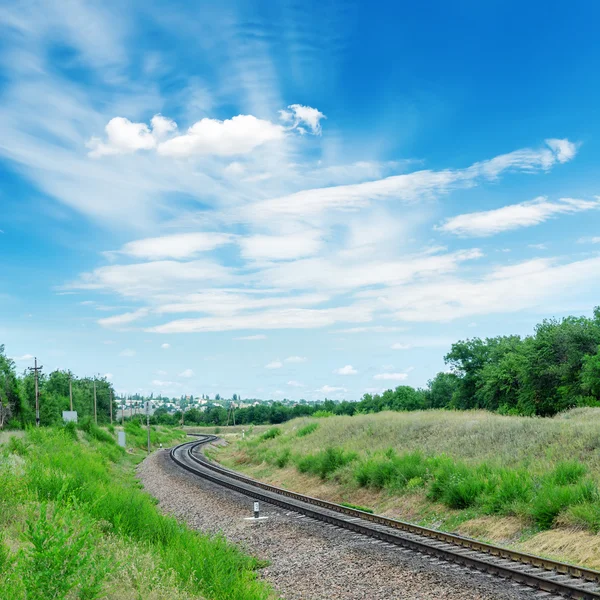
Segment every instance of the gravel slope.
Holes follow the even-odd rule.
[[[269,518],[256,522],[243,519],[252,516],[252,500],[242,495],[219,487],[179,468],[170,460],[167,449],[152,454],[138,468],[138,475],[147,491],[157,498],[163,511],[173,514],[198,530],[214,533],[221,532],[231,541],[239,543],[251,554],[270,561],[270,565],[261,571],[261,575],[268,580],[285,600],[389,600],[393,599],[520,600],[555,597],[519,585],[465,569],[460,570],[447,563],[376,541],[261,503],[261,514]]]

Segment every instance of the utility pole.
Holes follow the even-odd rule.
[[[113,422],[113,418],[112,395],[112,390],[109,390],[109,401],[110,419],[110,423],[112,426]]]
[[[34,372],[35,382],[35,395],[36,417],[36,427],[40,427],[39,395],[38,373],[43,367],[41,364],[38,368],[37,362],[37,358],[35,356],[34,361],[34,367],[29,367],[29,370]]]
[[[69,375],[69,388],[70,408],[71,413],[73,411],[73,407],[72,388],[72,381],[70,373]]]
[[[93,391],[94,409],[94,413],[95,423],[97,426],[97,406],[96,387],[96,382],[94,379],[93,387]]]
[[[148,454],[150,454],[150,425],[149,421],[150,411],[150,402],[146,400],[146,410],[147,432],[147,446]]]

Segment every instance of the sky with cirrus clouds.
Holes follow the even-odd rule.
[[[566,9],[541,3],[484,3],[459,6],[438,2],[435,9],[384,2],[378,6],[359,1],[307,2],[136,2],[76,0],[67,4],[17,0],[0,8],[0,339],[21,370],[37,356],[47,369],[67,367],[80,374],[106,373],[119,391],[276,398],[352,398],[398,385],[422,386],[440,369],[452,341],[467,337],[530,332],[543,317],[590,313],[600,296],[600,182],[597,174],[600,146],[595,80],[600,49],[594,27],[600,8],[590,5]]]

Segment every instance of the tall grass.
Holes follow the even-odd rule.
[[[62,587],[58,592],[51,586],[66,585],[77,598],[97,598],[109,573],[109,563],[96,550],[100,533],[123,541],[133,547],[140,547],[153,554],[161,572],[175,577],[177,586],[191,594],[217,600],[262,600],[269,597],[269,590],[255,576],[257,562],[221,537],[204,536],[190,530],[176,520],[158,512],[153,498],[141,490],[125,453],[111,441],[103,439],[94,426],[86,426],[87,442],[75,442],[69,430],[45,429],[29,431],[24,442],[15,442],[4,451],[3,461],[10,461],[13,449],[18,449],[20,464],[7,475],[0,466],[0,514],[14,505],[14,498],[8,496],[17,488],[21,489],[20,501],[27,499],[36,509],[29,518],[23,550],[15,556],[0,545],[0,560],[7,564],[7,556],[12,560],[11,573],[17,573],[20,589],[13,589],[17,595],[24,589],[29,599],[64,597],[66,592]],[[34,556],[37,564],[45,565],[43,573],[26,569]],[[61,566],[67,562],[78,566],[68,577]],[[64,554],[78,549],[74,556]]]
[[[597,482],[600,475],[600,409],[574,409],[553,419],[501,416],[479,411],[459,412],[437,411],[332,417],[324,420],[300,419],[284,424],[277,435],[251,439],[239,444],[248,462],[257,463],[265,462],[280,467],[294,465],[298,471],[325,479],[335,475],[348,492],[353,486],[398,495],[418,491],[421,498],[454,510],[469,510],[470,515],[514,515],[542,530],[559,524],[572,523],[600,532],[600,502]]]

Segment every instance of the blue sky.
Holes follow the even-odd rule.
[[[597,165],[600,154],[598,9],[593,3],[429,2],[414,6],[383,2],[96,2],[73,0],[62,2],[0,2],[0,341],[23,369],[35,354],[47,369],[69,368],[79,374],[109,374],[118,391],[276,398],[354,398],[399,384],[422,385],[443,367],[443,356],[457,338],[529,332],[541,318],[589,313],[600,300],[600,186]]]

